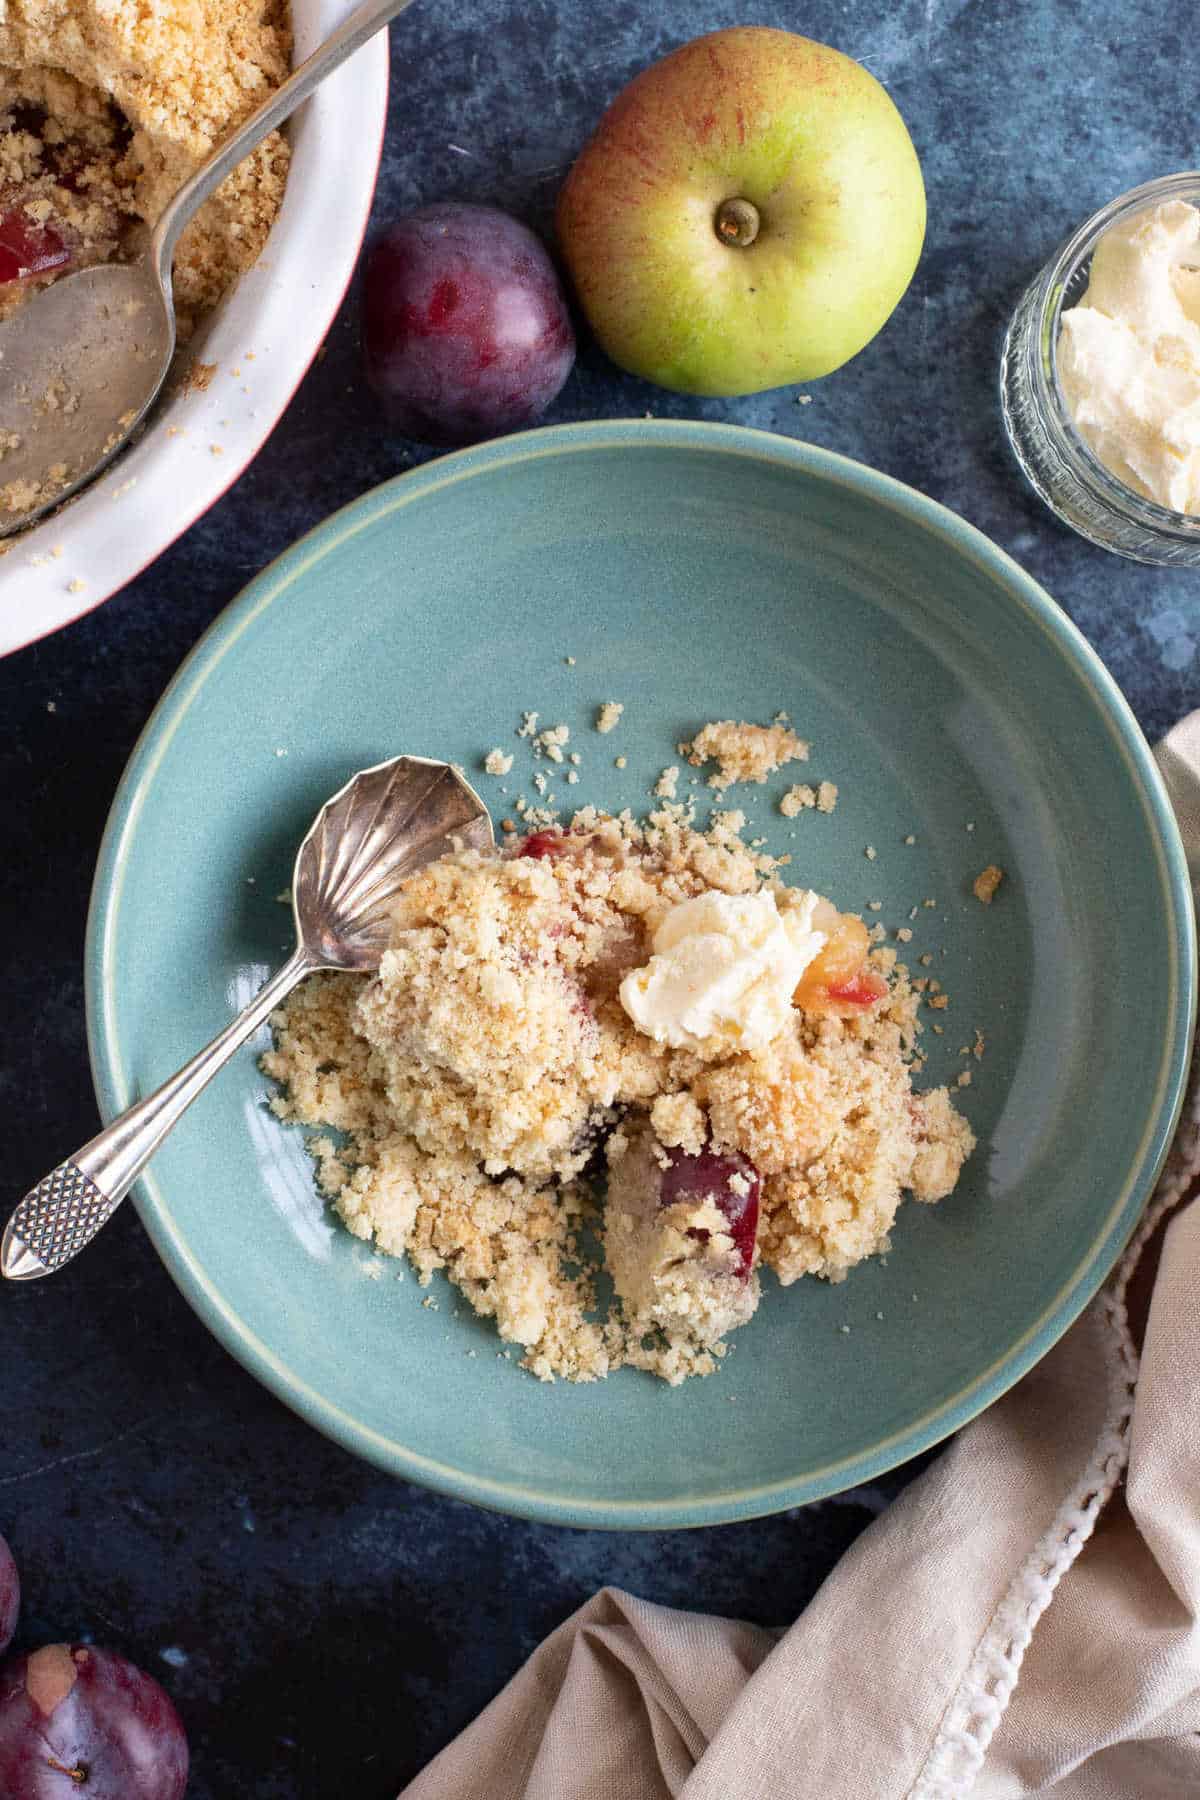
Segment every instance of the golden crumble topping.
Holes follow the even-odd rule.
[[[31,228],[51,229],[69,252],[68,269],[135,256],[165,204],[226,133],[246,116],[288,73],[291,39],[286,0],[158,0],[152,5],[127,5],[124,0],[9,0],[0,11],[0,156],[5,204],[21,208]],[[182,337],[259,255],[280,203],[288,167],[288,144],[277,132],[244,160],[207,202],[182,237],[175,259],[175,292]],[[0,287],[0,318],[61,271],[62,267]]]

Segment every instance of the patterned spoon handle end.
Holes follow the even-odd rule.
[[[87,1245],[109,1219],[117,1204],[71,1160],[66,1160],[39,1182],[16,1207],[0,1242],[0,1273],[12,1280],[30,1280],[55,1272]]]

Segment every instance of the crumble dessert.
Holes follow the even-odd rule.
[[[112,0],[6,0],[0,20],[0,319],[61,274],[90,264],[136,257],[166,203],[213,149],[289,72],[291,37],[286,0],[160,0],[143,7]],[[288,145],[275,132],[231,173],[185,231],[175,254],[175,295],[182,339],[260,253],[280,203],[288,167]]]
[[[949,1195],[975,1140],[944,1088],[918,1094],[911,1085],[920,998],[893,952],[817,894],[782,883],[778,864],[741,841],[742,814],[718,813],[702,835],[682,807],[667,805],[643,824],[582,809],[567,827],[507,836],[493,852],[454,851],[410,877],[397,897],[391,943],[377,976],[314,975],[273,1016],[274,1045],[262,1067],[281,1087],[271,1104],[279,1118],[327,1129],[311,1140],[321,1186],[353,1234],[411,1262],[423,1283],[440,1268],[540,1378],[595,1379],[626,1363],[675,1382],[714,1370],[726,1335],[754,1313],[764,1266],[786,1285],[809,1273],[837,1282],[861,1259],[885,1250],[903,1192],[930,1203]],[[616,1290],[612,1304],[600,1302],[600,1266]]]

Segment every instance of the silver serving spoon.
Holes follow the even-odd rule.
[[[177,342],[171,271],[176,241],[201,204],[258,143],[289,116],[330,73],[412,0],[362,0],[343,25],[233,132],[173,197],[157,222],[144,255],[135,264],[100,264],[62,278],[22,307],[0,327],[0,445],[0,485],[21,496],[16,508],[0,512],[0,538],[26,527],[99,475],[142,423],[168,375]]]
[[[480,850],[494,843],[491,822],[484,804],[459,771],[445,763],[405,755],[356,774],[321,810],[300,847],[293,871],[292,898],[297,944],[291,957],[238,1017],[164,1085],[126,1111],[74,1155],[41,1180],[16,1208],[0,1242],[0,1273],[12,1280],[30,1280],[58,1271],[95,1237],[186,1109],[223,1065],[305,976],[317,970],[372,971],[378,967],[390,935],[390,907],[403,880],[460,841]]]

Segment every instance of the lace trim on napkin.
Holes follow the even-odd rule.
[[[1084,1471],[1061,1505],[1052,1524],[1017,1573],[996,1610],[945,1713],[939,1734],[905,1800],[964,1800],[974,1786],[990,1742],[1017,1685],[1021,1665],[1036,1626],[1060,1582],[1092,1533],[1100,1513],[1122,1478],[1128,1461],[1130,1430],[1139,1359],[1129,1328],[1126,1301],[1127,1286],[1143,1251],[1167,1214],[1176,1208],[1200,1172],[1200,1058],[1193,1070],[1186,1108],[1166,1169],[1116,1274],[1094,1303],[1103,1316],[1106,1372],[1110,1396],[1104,1424]]]

